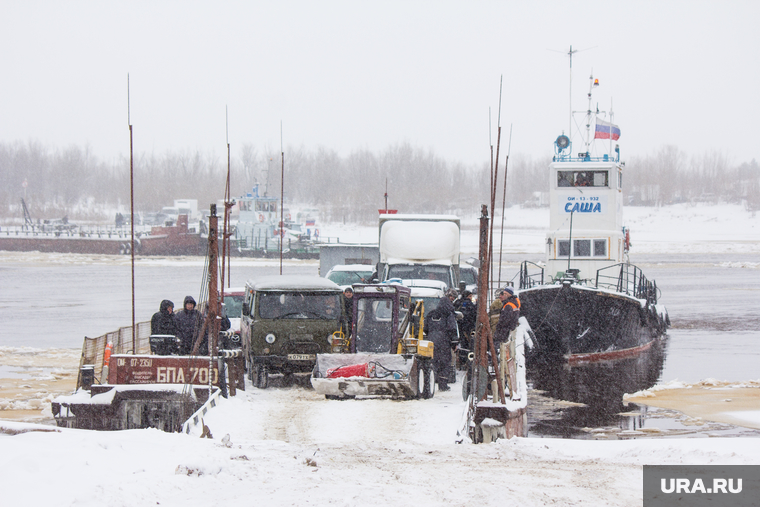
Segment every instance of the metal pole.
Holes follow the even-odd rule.
[[[281,203],[280,207],[281,211],[280,230],[280,265],[279,274],[282,275],[283,267],[283,255],[284,233],[284,150],[282,142],[282,121],[281,123]]]
[[[135,219],[134,210],[134,181],[133,158],[133,131],[131,121],[129,89],[129,73],[128,76],[128,122],[130,137],[130,212],[131,234],[131,281],[132,315],[132,354],[136,355],[136,329],[135,306],[135,258],[134,223]]]

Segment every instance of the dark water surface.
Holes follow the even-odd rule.
[[[577,367],[558,367],[551,371],[531,372],[529,382],[535,391],[531,397],[530,436],[554,436],[581,438],[620,438],[645,435],[743,435],[760,436],[760,432],[718,424],[694,424],[675,412],[623,403],[622,394],[646,389],[657,383],[676,381],[691,383],[710,378],[735,382],[760,379],[760,262],[741,255],[718,256],[675,255],[639,259],[638,264],[650,280],[654,279],[661,291],[659,302],[667,308],[673,326],[656,347],[636,358]]]

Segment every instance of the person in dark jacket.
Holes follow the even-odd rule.
[[[459,305],[455,304],[455,309],[461,312],[463,316],[461,321],[459,321],[460,337],[460,347],[463,349],[472,350],[471,343],[471,334],[475,328],[477,317],[477,307],[473,300],[473,295],[469,290],[464,290],[458,303]]]
[[[153,315],[151,319],[151,335],[170,335],[177,336],[177,328],[175,318],[173,314],[174,303],[169,300],[163,300],[160,305],[160,310]]]
[[[203,337],[201,341],[196,355],[201,355],[205,356],[209,355],[209,340],[211,324],[209,321],[203,331]],[[231,323],[224,310],[221,306],[222,315],[216,317],[219,321],[219,331],[226,331],[230,329]],[[200,329],[203,329],[203,324],[205,321],[208,314],[208,303],[204,301],[202,305],[201,316],[201,324]]]
[[[443,391],[449,390],[448,382],[457,380],[449,378],[452,370],[452,344],[456,344],[457,336],[457,324],[453,302],[456,297],[456,291],[450,289],[439,301],[438,306],[428,314],[425,320],[425,327],[427,331],[427,339],[434,343],[433,367],[438,384],[438,388]]]
[[[184,300],[183,309],[175,313],[175,319],[178,335],[180,341],[179,346],[179,351],[180,355],[190,355],[195,339],[200,331],[201,321],[201,314],[196,308],[196,302],[192,296],[186,296]]]
[[[499,295],[499,299],[502,303],[502,307],[494,336],[494,344],[497,349],[500,343],[508,341],[510,332],[517,328],[520,315],[520,301],[515,294],[512,287],[505,287]]]
[[[353,318],[353,290],[351,287],[347,287],[343,292],[343,296],[342,299],[345,318],[345,327],[344,331],[346,338],[350,338],[352,332]]]

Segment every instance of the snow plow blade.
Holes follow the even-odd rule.
[[[416,398],[420,396],[420,372],[425,370],[425,363],[430,360],[411,355],[366,353],[357,353],[353,354],[318,354],[316,360],[316,364],[311,377],[311,383],[316,392],[330,398],[349,398],[359,396],[379,396],[397,398]]]

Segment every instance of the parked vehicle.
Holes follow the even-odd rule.
[[[379,243],[380,261],[378,272],[381,281],[397,278],[406,281],[412,279],[425,279],[442,281],[450,288],[457,288],[459,280],[460,238],[460,219],[452,215],[388,215],[380,216],[379,227]]]
[[[477,296],[478,284],[478,277],[479,275],[478,268],[468,265],[460,265],[460,286],[463,281],[465,285],[464,288]]]
[[[374,272],[374,266],[363,264],[355,264],[353,265],[337,265],[332,267],[325,277],[339,285],[343,290],[355,283],[370,283],[371,276]]]
[[[224,288],[220,290],[224,292],[224,303],[227,315],[231,322],[231,329],[240,331],[240,320],[241,320],[243,304],[245,300],[245,287],[237,287],[235,288]]]
[[[354,295],[352,335],[349,340],[339,336],[334,337],[332,353],[318,355],[311,379],[315,391],[329,398],[349,398],[357,396],[380,396],[396,398],[431,398],[435,391],[435,377],[432,366],[433,343],[423,338],[424,303],[412,301],[410,288],[394,283],[373,284],[353,284]]]
[[[268,276],[247,282],[245,290],[246,294],[242,309],[241,326],[241,337],[250,377],[256,387],[267,388],[269,375],[273,373],[281,374],[310,373],[313,369],[317,354],[331,351],[332,334],[340,331],[344,317],[340,286],[331,281],[317,276]]]

